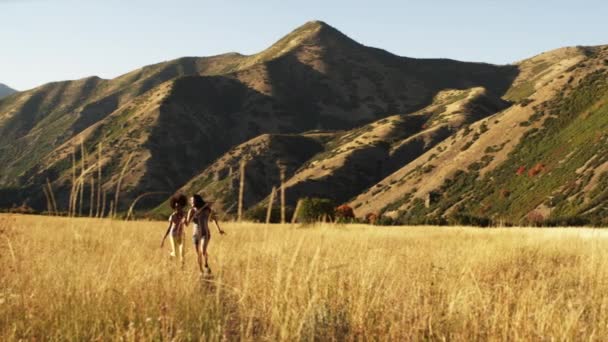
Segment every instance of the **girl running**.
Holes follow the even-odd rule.
[[[169,218],[169,225],[161,244],[161,248],[162,248],[167,237],[170,233],[171,245],[172,249],[170,253],[171,257],[176,257],[176,249],[178,249],[181,264],[184,265],[184,236],[185,216],[183,210],[187,203],[187,199],[185,195],[174,195],[170,200],[170,204],[173,211]]]
[[[186,220],[186,225],[193,221],[193,234],[192,238],[194,243],[197,255],[197,261],[201,272],[204,272],[202,260],[204,256],[204,267],[207,272],[211,272],[208,265],[208,255],[207,251],[211,235],[208,222],[211,218],[215,223],[220,234],[226,234],[220,227],[215,217],[214,217],[209,203],[206,203],[200,195],[194,194],[190,199],[191,208],[188,212]]]

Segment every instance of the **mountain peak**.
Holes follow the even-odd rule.
[[[319,20],[311,20],[300,26],[300,28],[309,27],[323,28],[324,27],[331,27],[331,26],[323,21]]]
[[[276,58],[304,46],[316,45],[325,47],[330,46],[359,46],[360,44],[356,42],[332,26],[322,21],[315,20],[307,22],[294,30],[282,38],[265,51],[257,55],[258,59],[268,60]]]
[[[351,40],[347,36],[332,26],[322,21],[318,20],[312,20],[314,21],[309,21],[299,27],[286,36],[287,37],[315,38],[332,36],[336,38],[346,39]]]

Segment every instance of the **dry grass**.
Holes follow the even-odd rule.
[[[363,226],[322,226],[306,228],[284,225],[225,224],[228,236],[213,235],[209,259],[215,275],[202,278],[197,272],[193,248],[188,243],[186,269],[182,270],[168,258],[168,251],[158,247],[166,223],[126,222],[106,220],[24,216],[0,216],[0,340],[209,340],[355,340],[606,340],[608,336],[608,233],[600,230],[580,229],[490,229],[415,227],[409,228],[379,228]]]

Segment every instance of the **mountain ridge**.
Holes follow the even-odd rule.
[[[0,83],[0,99],[4,98],[4,97],[8,96],[17,92],[17,90],[13,89],[10,87],[2,83]]]
[[[449,153],[455,159],[490,148],[485,130],[498,131],[497,117],[508,117],[516,127],[508,127],[514,136],[480,166],[480,173],[488,172],[509,158],[507,154],[528,130],[540,127],[534,116],[538,105],[556,96],[574,67],[587,70],[583,62],[604,54],[602,48],[575,47],[553,50],[508,66],[439,59],[418,59],[398,56],[383,50],[362,45],[324,22],[312,21],[297,28],[266,49],[250,56],[230,53],[207,57],[185,57],[146,66],[109,80],[92,77],[79,80],[47,84],[0,101],[0,157],[2,176],[0,180],[1,207],[24,201],[38,210],[44,210],[45,201],[39,190],[48,182],[58,194],[58,202],[66,203],[73,172],[100,166],[101,177],[90,173],[83,176],[94,185],[81,185],[92,200],[79,203],[85,208],[98,206],[101,192],[110,199],[120,187],[119,212],[142,194],[170,193],[178,189],[185,192],[200,192],[219,200],[218,210],[232,211],[237,159],[258,157],[246,174],[246,206],[251,209],[263,206],[278,176],[277,161],[287,162],[287,196],[290,207],[301,196],[328,196],[339,202],[350,202],[357,212],[380,212],[396,219],[403,219],[396,206],[394,193],[412,193],[414,178],[389,191],[386,187],[395,175],[414,169],[427,171],[429,176],[444,172],[444,176],[420,179],[416,187],[437,178],[437,185],[427,187],[429,192],[454,175],[455,169],[433,164]],[[152,195],[138,202],[138,210],[162,212],[162,195]],[[425,194],[421,189],[411,200],[424,198]],[[301,150],[298,145],[308,146],[306,153],[291,154]],[[517,126],[524,119],[532,122],[527,126]],[[481,162],[476,157],[468,156],[472,164]]]
[[[566,151],[573,148],[569,143],[555,143],[532,145],[527,140],[547,140],[562,133],[553,127],[552,122],[580,113],[580,109],[564,110],[564,100],[581,90],[590,87],[584,80],[598,72],[605,72],[608,61],[606,57],[607,45],[589,48],[570,48],[555,50],[523,61],[522,82],[515,81],[513,94],[520,98],[518,104],[457,134],[451,146],[446,144],[428,152],[415,162],[383,180],[379,184],[394,185],[375,193],[371,189],[361,194],[350,203],[363,212],[379,212],[408,223],[441,222],[451,217],[465,213],[464,224],[479,223],[475,218],[519,224],[539,224],[543,222],[553,222],[557,224],[600,223],[598,216],[585,218],[584,212],[575,210],[566,205],[567,201],[559,200],[561,191],[559,186],[546,183],[542,179],[552,180],[557,173],[561,179],[573,179],[589,188],[592,180],[598,181],[605,172],[599,166],[596,173],[592,168],[586,180],[573,173],[563,173],[560,169],[573,168],[573,162],[562,164],[554,171],[548,170],[555,161],[540,155],[535,159],[532,152],[539,149],[549,150],[561,145]],[[577,98],[587,99],[590,95],[597,96],[601,100],[595,106],[596,110],[602,110],[601,93],[586,91]],[[598,151],[605,147],[605,143],[599,139],[600,144],[586,150],[599,152],[594,156],[603,155]],[[423,159],[431,155],[439,156],[432,169],[427,167],[431,164]],[[573,188],[570,198],[582,198],[586,195]],[[551,64],[543,64],[547,57],[552,58],[557,54],[561,56]],[[535,198],[535,194],[544,194],[552,198],[548,203],[545,198]],[[589,129],[580,130],[579,137],[590,135]],[[422,176],[417,170],[430,169],[428,175]],[[577,160],[579,168],[584,162],[591,163],[591,159]],[[529,191],[536,187],[545,187],[542,191]],[[597,51],[597,55],[588,53],[590,49]],[[567,129],[581,129],[579,125]],[[597,201],[601,193],[592,198]],[[469,132],[478,131],[473,137]],[[543,133],[551,128],[555,131]],[[431,181],[420,181],[421,177]],[[535,84],[529,85],[531,78]]]

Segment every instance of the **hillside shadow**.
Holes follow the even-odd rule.
[[[467,89],[473,87],[483,87],[495,94],[504,95],[518,74],[517,66],[497,66],[480,63],[468,63],[449,60],[419,60],[399,57],[372,49],[367,52],[376,60],[373,68],[366,68],[365,63],[326,56],[321,56],[327,71],[323,73],[300,61],[295,54],[288,54],[263,64],[265,74],[254,75],[258,81],[267,83],[272,89],[270,95],[258,91],[236,79],[237,75],[219,76],[186,76],[176,80],[171,95],[161,104],[158,122],[153,128],[146,146],[152,153],[147,162],[145,182],[137,191],[174,191],[182,186],[234,146],[265,133],[299,133],[315,129],[332,130],[351,129],[392,114],[413,112],[429,105],[437,93],[446,89]],[[372,175],[352,189],[367,188],[377,177]],[[408,96],[410,89],[416,89],[416,98]],[[147,207],[159,204],[149,202],[140,204]],[[370,91],[364,91],[361,85],[367,85]],[[371,56],[357,56],[363,60]]]
[[[272,98],[253,89],[234,79],[223,76],[188,76],[176,80],[171,94],[165,99],[160,107],[158,121],[153,127],[149,138],[145,145],[151,151],[151,156],[146,163],[146,181],[138,191],[167,191],[172,192],[178,189],[233,147],[257,136],[263,133],[275,133],[274,122],[269,120],[251,125],[251,113],[258,104],[273,103]],[[150,201],[140,203],[143,207],[159,204]]]
[[[324,74],[306,64],[302,63],[294,53],[288,54],[266,63],[269,81],[273,88],[273,96],[281,102],[292,121],[298,123],[299,128],[336,130],[341,129],[351,129],[390,115],[411,113],[430,105],[437,94],[443,90],[452,89],[462,90],[477,87],[483,87],[496,96],[501,97],[507,92],[519,73],[518,67],[513,65],[499,66],[483,63],[472,63],[443,59],[415,59],[396,56],[382,50],[367,48],[361,54],[347,57],[333,56],[328,52],[317,57],[325,67]],[[366,119],[360,120],[356,113],[366,113]],[[370,59],[375,63],[365,63]]]
[[[327,73],[322,73],[303,63],[293,54],[286,55],[267,64],[271,84],[281,84],[275,92],[287,109],[292,120],[309,129],[350,129],[362,126],[359,120],[348,120],[349,114],[376,108],[367,123],[395,114],[411,113],[428,106],[439,92],[449,89],[469,89],[475,87],[484,87],[490,93],[500,97],[506,93],[520,72],[517,66],[498,66],[482,63],[469,63],[443,59],[421,60],[395,56],[382,50],[370,49],[369,53],[391,72],[387,73],[381,70],[367,69],[359,62],[341,58],[334,61],[330,55],[325,61]],[[354,151],[339,168],[323,178],[301,182],[291,186],[287,192],[287,201],[293,205],[299,198],[307,196],[329,197],[339,202],[351,198],[415,159],[437,143],[450,135],[449,131],[439,131],[430,147],[422,140],[414,141],[394,156],[390,157],[388,151],[381,146],[371,146]],[[424,90],[416,102],[407,96],[398,96],[423,85]],[[410,122],[414,126],[402,128],[411,132],[404,135],[417,134],[424,122]],[[376,87],[371,91],[360,96],[359,84],[372,84]],[[320,104],[329,104],[343,109],[332,111]],[[352,90],[351,96],[344,97],[343,88]],[[406,78],[409,82],[398,82],[400,78]]]

